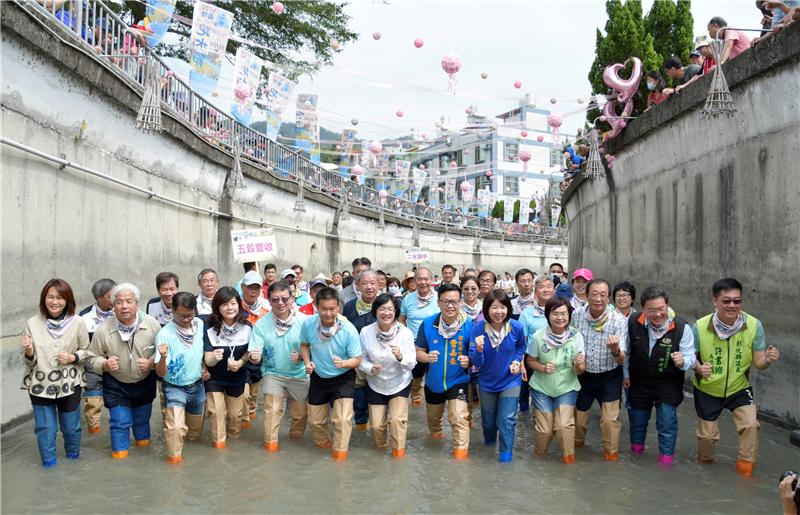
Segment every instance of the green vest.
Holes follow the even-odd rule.
[[[708,363],[712,364],[711,375],[708,379],[702,379],[695,375],[693,382],[697,389],[709,395],[720,398],[727,398],[740,391],[750,386],[748,378],[749,370],[752,364],[753,346],[756,337],[758,321],[755,317],[743,312],[745,319],[743,328],[727,340],[721,340],[714,330],[712,321],[713,313],[698,320],[695,325],[699,340],[699,356],[701,363]]]
[[[573,362],[578,350],[579,343],[583,340],[580,331],[575,331],[575,335],[565,344],[561,347],[544,352],[545,345],[544,340],[544,335],[547,328],[542,328],[533,335],[534,342],[538,349],[538,361],[544,365],[554,362],[556,369],[552,375],[542,372],[534,371],[529,383],[533,389],[553,398],[558,397],[572,391],[580,391],[580,386],[577,374],[573,367]]]

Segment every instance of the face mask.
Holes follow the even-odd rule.
[[[391,294],[396,294],[400,292],[400,288],[396,286],[390,286],[389,289],[388,289]]]
[[[654,83],[648,82],[647,83],[647,89],[650,91],[654,91],[656,86]]]

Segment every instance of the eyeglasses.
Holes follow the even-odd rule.
[[[615,294],[615,298],[627,298],[631,297],[631,294],[627,292],[618,292]]]
[[[195,317],[195,313],[191,313],[183,315],[175,313],[173,318],[175,318],[182,321],[186,321],[191,320]]]
[[[290,298],[291,297],[285,296],[287,297],[274,297],[270,298],[270,302],[271,302],[275,304],[280,304],[289,302]]]
[[[720,302],[724,305],[741,305],[743,301],[741,298],[737,298],[739,299],[720,299]]]
[[[460,302],[460,300],[439,300],[439,304],[440,303],[445,306],[449,306],[453,307],[457,306]]]
[[[568,319],[570,314],[566,313],[556,313],[554,312],[550,314],[550,317],[556,319]]]
[[[390,307],[382,307],[377,310],[377,313],[382,313],[393,314],[395,311],[393,307],[389,306]]]
[[[643,311],[648,315],[663,314],[668,312],[668,307],[666,306],[662,306],[664,307],[654,308],[648,308]]]

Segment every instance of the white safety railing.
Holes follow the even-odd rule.
[[[277,178],[298,183],[301,173],[304,179],[303,184],[308,190],[320,193],[340,202],[345,191],[350,205],[401,217],[408,220],[468,229],[483,237],[503,235],[532,242],[566,244],[567,229],[534,224],[511,224],[463,213],[454,206],[448,209],[427,206],[409,199],[388,195],[382,207],[378,190],[358,183],[336,171],[328,171],[296,152],[267,138],[265,134],[255,131],[222,112],[191,88],[189,84],[174,73],[154,51],[146,45],[140,31],[132,28],[101,0],[15,0],[22,5],[32,6],[54,18],[67,28],[88,52],[92,52],[112,70],[121,75],[138,91],[142,94],[147,59],[153,58],[161,81],[162,108],[183,122],[201,137],[229,152],[238,143],[241,147],[241,158],[261,166]]]

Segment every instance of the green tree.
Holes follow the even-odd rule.
[[[689,62],[689,55],[694,46],[694,23],[691,11],[691,0],[678,0],[676,10],[673,39],[674,43],[673,54],[679,56],[684,64]]]
[[[342,46],[357,39],[358,35],[348,28],[349,16],[344,13],[344,3],[311,0],[288,3],[285,11],[279,16],[272,11],[272,0],[218,2],[219,6],[233,13],[234,17],[232,31],[235,35],[269,48],[247,47],[256,55],[283,68],[282,72],[294,80],[302,74],[317,71],[322,65],[330,63],[335,51],[330,43],[336,39]],[[162,43],[157,50],[161,55],[185,59],[189,56],[185,46],[192,28],[173,20],[170,30],[180,35],[180,42],[173,44]],[[145,3],[137,0],[128,0],[118,7],[120,13],[133,21],[140,21],[145,15]],[[194,2],[186,0],[178,0],[174,12],[190,19],[193,14]],[[229,53],[234,54],[239,43],[230,40],[226,48]]]
[[[607,0],[606,7],[608,18],[605,27],[605,35],[598,28],[596,36],[596,54],[588,76],[594,94],[609,94],[612,90],[603,82],[603,72],[606,67],[615,63],[621,63],[632,57],[638,57],[642,62],[644,72],[659,69],[662,63],[658,54],[655,50],[653,36],[645,31],[641,0],[629,0],[623,4],[620,0]],[[640,113],[646,108],[645,81],[641,81],[639,94],[635,99],[634,115]],[[593,121],[599,112],[595,110],[589,112],[589,119]],[[629,74],[632,67],[629,63],[622,75]]]
[[[490,214],[490,216],[494,218],[498,218],[502,219],[504,212],[504,200],[498,200],[495,204]]]
[[[650,10],[644,20],[644,25],[646,33],[652,35],[654,42],[654,49],[661,58],[661,63],[674,54],[674,44],[673,33],[676,16],[676,4],[671,0],[655,0]]]

